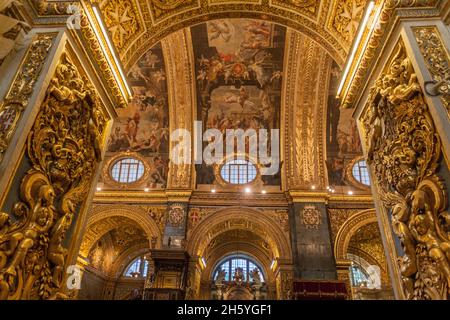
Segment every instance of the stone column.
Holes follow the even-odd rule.
[[[0,106],[0,116],[5,129],[1,138],[0,177],[1,200],[0,229],[5,244],[0,251],[0,299],[49,299],[70,298],[70,292],[66,282],[69,268],[75,266],[83,225],[104,150],[104,143],[109,132],[114,107],[106,99],[108,93],[97,87],[99,82],[89,65],[89,60],[65,28],[47,28],[31,30],[32,38]]]
[[[429,96],[439,93],[432,90],[433,84],[427,85],[427,81],[443,79],[445,72],[441,65],[448,61],[448,53],[444,51],[446,45],[440,37],[448,38],[448,31],[439,21],[425,21],[421,23],[404,22],[399,25],[399,32],[389,40],[377,69],[372,72],[370,86],[365,90],[359,103],[356,114],[367,160],[370,168],[379,222],[396,297],[402,299],[447,299],[450,281],[450,240],[448,232],[450,228],[450,217],[448,213],[448,184],[450,175],[445,157],[448,152],[449,113],[446,107],[448,95],[444,94],[435,97]]]
[[[304,280],[336,280],[336,269],[331,241],[330,228],[325,203],[325,198],[308,195],[307,192],[300,194],[293,194],[294,203],[292,204],[291,217],[294,224],[291,228],[293,242],[292,247],[294,251],[295,271],[295,277]]]

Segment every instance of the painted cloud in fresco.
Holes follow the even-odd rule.
[[[111,156],[119,152],[132,151],[138,153],[146,158],[151,169],[150,182],[159,187],[165,187],[167,176],[169,145],[169,134],[167,87],[165,68],[161,47],[159,43],[146,53],[132,68],[129,74],[129,80],[133,93],[132,101],[126,108],[118,110],[119,117],[115,123],[107,146],[107,156]]]
[[[211,21],[191,28],[196,61],[198,113],[205,129],[216,128],[225,133],[225,129],[278,129],[280,120],[281,86],[284,52],[285,28],[263,21],[247,19],[228,19]],[[211,168],[205,165],[197,166],[198,184],[207,184],[214,183],[214,176]],[[264,183],[272,185],[280,185],[279,175],[263,177]]]

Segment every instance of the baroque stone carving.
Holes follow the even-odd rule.
[[[301,212],[301,218],[302,224],[304,224],[305,225],[307,229],[318,229],[320,224],[322,223],[321,218],[320,211],[314,206],[305,206]]]
[[[35,84],[39,76],[46,59],[49,51],[52,45],[52,41],[56,34],[51,34],[43,33],[35,36],[31,43],[20,68],[3,102],[0,106],[0,161],[2,160],[21,115],[24,110],[28,105]]]
[[[357,213],[361,211],[361,209],[355,209],[333,208],[328,208],[327,210],[330,223],[331,231],[332,242],[334,243],[337,234],[341,226],[352,216]]]
[[[114,44],[119,51],[123,48],[128,45],[129,42],[133,41],[136,36],[137,35],[142,32],[142,28],[141,24],[135,3],[131,0],[121,0],[119,1],[110,1],[106,3],[104,7],[101,8],[104,13],[105,21],[106,24],[111,33],[111,37]]]
[[[285,66],[286,84],[283,90],[283,95],[285,99],[283,114],[284,124],[285,146],[284,157],[287,188],[310,188],[312,184],[319,186],[324,185],[324,168],[323,119],[325,119],[327,94],[326,85],[327,81],[319,81],[321,75],[327,74],[331,65],[331,60],[324,50],[317,43],[305,36],[288,30],[287,35],[288,48],[286,54],[288,55],[287,60],[293,62]]]
[[[358,28],[359,22],[360,21],[366,4],[366,0],[346,0],[342,1],[336,1],[332,16],[333,18],[330,27],[334,29],[339,35],[347,44],[351,44]]]
[[[371,90],[365,115],[362,121],[366,132],[367,160],[372,168],[380,198],[384,205],[392,214],[392,228],[401,241],[404,253],[398,260],[400,271],[403,279],[405,296],[410,299],[447,299],[450,282],[450,216],[447,210],[447,196],[444,184],[437,173],[441,156],[441,143],[410,60],[407,56],[403,42],[397,45],[393,57],[383,73]]]
[[[191,209],[190,207],[188,218],[189,216],[189,223],[188,228],[191,229],[195,228],[206,216],[214,212],[218,208],[202,207],[192,207]]]
[[[365,85],[367,76],[373,65],[375,59],[381,49],[380,43],[384,41],[386,36],[390,33],[395,24],[391,23],[397,9],[408,8],[410,14],[413,14],[417,17],[426,16],[427,14],[415,9],[426,7],[430,8],[436,6],[439,1],[437,0],[388,0],[383,3],[377,26],[371,35],[366,48],[362,53],[362,56],[355,74],[350,83],[346,83],[345,87],[349,87],[347,91],[344,87],[344,96],[341,97],[341,105],[344,107],[351,107],[360,92],[360,88]],[[360,59],[354,59],[355,63]],[[439,14],[437,10],[437,15]]]
[[[171,227],[182,227],[183,224],[185,219],[184,214],[185,214],[185,210],[183,205],[179,204],[172,204],[169,208],[168,214],[168,218],[167,220]]]
[[[440,33],[436,27],[418,27],[413,29],[415,37],[428,69],[433,79],[436,83],[440,83],[438,91],[441,95],[441,99],[443,104],[447,110],[447,111],[450,116],[450,59],[447,51],[441,39]]]
[[[194,59],[190,31],[179,31],[165,38],[161,43],[163,49],[167,70],[167,80],[169,88],[169,111],[170,131],[172,132],[178,129],[185,129],[192,132],[193,107],[195,104],[195,96],[193,75],[194,71],[194,65],[190,62]],[[180,161],[182,163],[177,164],[171,161],[169,166],[168,189],[190,188],[192,179],[192,165],[188,164],[191,161]],[[171,150],[177,145],[176,141],[171,144]]]
[[[0,299],[45,299],[62,297],[61,291],[67,250],[63,244],[67,231],[71,226],[78,207],[85,200],[97,163],[101,157],[100,139],[106,123],[106,119],[101,108],[99,99],[94,89],[85,77],[81,75],[66,53],[63,53],[47,91],[46,96],[28,138],[28,147],[27,154],[32,166],[22,180],[20,188],[20,201],[15,204],[12,214],[0,212]]]

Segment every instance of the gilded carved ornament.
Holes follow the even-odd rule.
[[[0,162],[1,162],[23,111],[27,108],[30,98],[33,93],[34,86],[40,74],[51,47],[53,39],[57,34],[43,33],[35,36],[32,41],[18,72],[4,100],[0,106]]]
[[[351,68],[352,71],[356,70],[353,79],[348,78],[344,86],[343,95],[341,96],[342,106],[347,107],[351,107],[361,91],[361,87],[365,85],[367,77],[372,67],[375,60],[379,55],[381,48],[379,44],[385,41],[394,25],[396,9],[409,9],[409,16],[413,15],[419,18],[427,14],[419,10],[422,8],[433,8],[437,6],[439,0],[388,0],[380,4],[382,7],[377,25],[368,40],[366,49],[361,54],[361,59],[354,59],[354,63]],[[362,44],[366,42],[363,38]]]
[[[447,193],[444,183],[437,174],[441,155],[441,144],[412,65],[406,53],[403,43],[398,43],[392,59],[371,90],[365,114],[362,123],[366,131],[365,139],[367,154],[367,160],[371,167],[381,201],[392,214],[392,228],[401,241],[403,253],[398,259],[398,265],[402,277],[404,293],[408,299],[447,299],[450,286],[450,216],[448,212]]]
[[[97,163],[101,158],[101,149],[100,140],[107,120],[101,108],[100,101],[88,79],[81,75],[66,53],[63,53],[54,75],[50,82],[46,95],[28,138],[27,154],[32,166],[22,180],[19,193],[21,200],[14,205],[11,214],[0,212],[0,299],[48,299],[66,297],[61,294],[67,251],[63,244],[67,231],[71,226],[78,207],[85,200]]]
[[[432,77],[432,79],[436,84],[440,84],[437,89],[438,93],[441,95],[441,100],[450,117],[450,60],[449,55],[441,39],[440,33],[437,28],[432,26],[433,27],[419,27],[413,28],[413,32],[426,65]]]

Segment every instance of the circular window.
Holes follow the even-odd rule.
[[[251,182],[256,179],[257,173],[257,169],[254,164],[249,161],[240,159],[238,160],[232,160],[225,163],[222,167],[220,173],[221,177],[227,182],[233,184],[237,184],[241,185],[246,184]]]
[[[358,161],[353,165],[352,172],[353,177],[359,182],[363,184],[368,186],[370,185],[370,181],[368,169],[365,160],[362,160]]]
[[[111,176],[116,182],[123,183],[131,183],[136,181],[140,179],[144,174],[145,168],[143,162],[137,159],[133,158],[122,158],[115,162],[112,167],[111,172]]]

